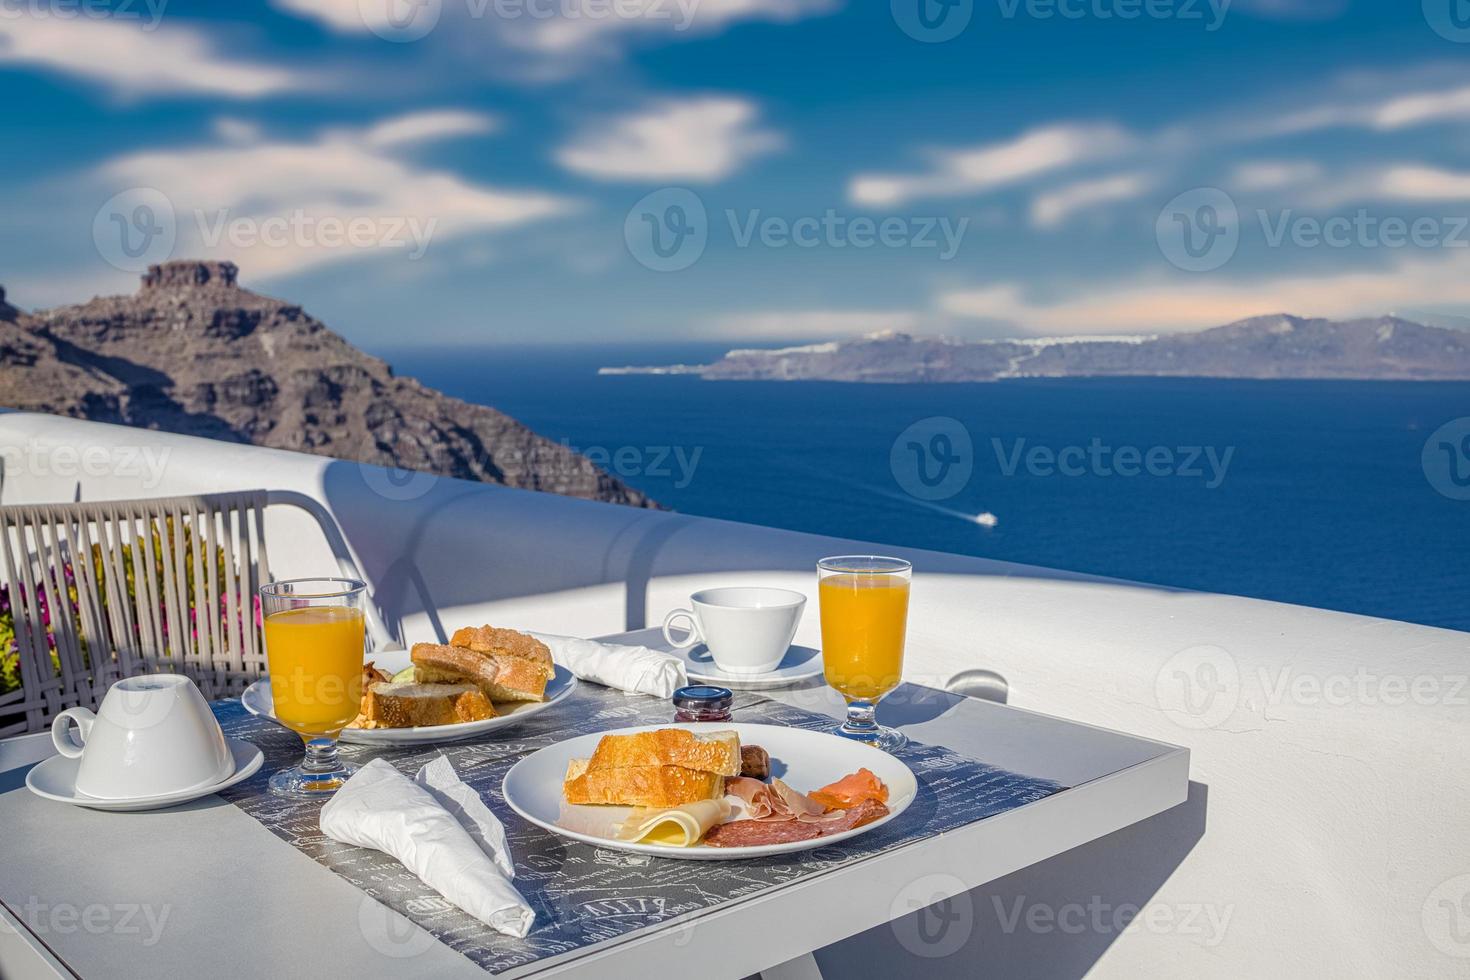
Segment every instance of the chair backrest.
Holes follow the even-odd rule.
[[[0,629],[0,737],[43,729],[59,711],[76,706],[95,708],[113,681],[140,673],[177,672],[192,677],[208,699],[236,695],[267,671],[257,595],[261,584],[270,581],[264,527],[265,508],[279,504],[299,507],[314,516],[345,575],[360,578],[354,556],[329,512],[318,502],[300,493],[255,490],[193,496],[63,504],[0,506]],[[395,646],[372,601],[366,603],[368,634],[375,650]],[[14,638],[3,636],[7,612],[13,624]]]

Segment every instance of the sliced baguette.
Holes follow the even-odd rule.
[[[724,777],[717,774],[668,765],[595,770],[588,769],[590,760],[570,761],[564,783],[564,796],[568,804],[620,805],[665,808],[721,797],[724,792]]]
[[[500,674],[493,683],[498,690],[490,694],[497,700],[545,700],[545,687],[554,675],[554,666],[549,648],[536,638],[517,631],[487,626],[458,629],[450,639],[454,646],[472,650],[492,658],[499,667]]]
[[[589,769],[596,770],[636,767],[676,766],[726,776],[739,776],[742,767],[741,750],[738,734],[731,730],[719,730],[697,734],[685,729],[662,729],[628,735],[607,735],[600,740],[589,763]]]
[[[493,685],[499,672],[499,667],[493,659],[462,647],[429,643],[415,643],[410,650],[410,658],[415,670],[414,679],[420,683],[472,683],[487,691]]]
[[[393,728],[435,726],[490,719],[495,716],[493,705],[480,689],[472,684],[430,684],[380,682],[370,684],[364,695],[363,714],[366,723],[361,727],[376,728]]]

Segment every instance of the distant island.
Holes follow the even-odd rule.
[[[1101,377],[1195,377],[1257,379],[1470,380],[1470,332],[1424,325],[1393,316],[1343,321],[1280,315],[1251,318],[1199,332],[1164,335],[963,341],[886,331],[854,339],[778,349],[735,349],[708,365],[604,367],[600,374],[694,375],[707,380],[826,381],[883,383],[948,382],[986,382],[1019,378]]]
[[[543,437],[496,409],[463,401],[396,374],[384,361],[361,352],[297,305],[240,288],[234,263],[176,261],[150,267],[135,295],[94,298],[86,303],[27,313],[7,303],[0,288],[0,406],[195,435],[641,507],[658,507],[653,501],[569,448]],[[498,366],[488,359],[483,370],[492,377]]]

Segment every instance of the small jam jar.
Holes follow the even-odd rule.
[[[732,717],[733,694],[731,690],[713,686],[697,685],[680,688],[672,695],[675,709],[674,722],[729,722]]]

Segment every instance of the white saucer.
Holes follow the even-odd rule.
[[[765,673],[744,675],[727,673],[716,666],[708,649],[703,643],[686,649],[668,651],[684,661],[688,678],[693,682],[712,684],[735,690],[768,690],[787,687],[823,674],[823,664],[820,651],[814,648],[796,645],[790,647],[776,668]]]
[[[78,794],[75,788],[75,780],[81,760],[58,755],[47,758],[33,767],[27,774],[26,785],[35,794],[47,799],[98,810],[128,812],[158,809],[190,801],[218,792],[253,775],[263,763],[263,752],[249,742],[226,738],[236,767],[227,778],[209,786],[171,794],[115,800],[101,799]]]

